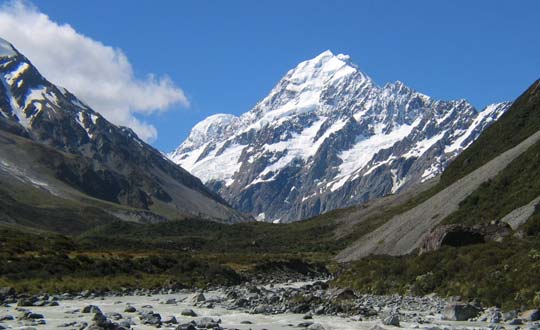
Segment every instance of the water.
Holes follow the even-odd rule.
[[[35,313],[43,314],[47,324],[34,326],[38,329],[59,329],[62,324],[85,321],[91,324],[92,314],[84,314],[79,312],[87,305],[97,305],[103,313],[116,312],[122,314],[125,319],[131,318],[137,324],[132,326],[132,329],[156,329],[155,326],[141,324],[138,313],[124,313],[125,306],[132,305],[139,311],[145,305],[152,305],[151,310],[160,314],[163,320],[174,315],[180,324],[202,317],[211,317],[215,319],[221,319],[221,326],[225,328],[247,330],[285,330],[304,329],[297,327],[299,323],[308,321],[322,324],[326,330],[355,330],[370,329],[376,325],[383,326],[379,320],[365,321],[358,321],[351,317],[323,316],[314,315],[312,320],[304,320],[302,314],[285,313],[272,315],[253,314],[240,310],[230,310],[225,308],[217,303],[215,308],[203,308],[195,306],[192,299],[196,292],[145,296],[129,296],[63,300],[59,301],[59,306],[39,307],[28,307],[28,309]],[[474,329],[487,328],[488,324],[480,323],[440,321],[440,315],[424,316],[430,320],[431,324],[415,324],[402,322],[401,329],[427,329],[437,326],[442,329],[447,328]],[[21,314],[13,307],[1,307],[0,315],[10,314],[16,317]],[[19,321],[15,320],[2,323],[6,328],[19,329],[25,325]],[[204,292],[207,299],[214,297],[225,298],[222,291]],[[182,309],[192,309],[197,313],[198,317],[181,316]],[[289,283],[282,286],[299,287],[306,283]],[[177,300],[177,304],[172,305],[163,303],[172,298]],[[175,329],[176,325],[163,325],[161,329]],[[249,321],[253,324],[242,324],[243,321]],[[387,325],[387,329],[398,329]],[[67,327],[66,330],[74,327]]]

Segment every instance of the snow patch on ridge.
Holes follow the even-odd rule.
[[[8,57],[15,56],[18,54],[17,53],[11,44],[4,39],[2,38],[0,38],[0,57]]]

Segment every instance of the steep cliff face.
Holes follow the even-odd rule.
[[[196,178],[180,167],[173,163],[159,152],[139,139],[129,128],[115,126],[68,91],[51,83],[44,78],[26,57],[21,54],[5,40],[0,40],[0,130],[21,136],[59,151],[43,161],[52,171],[54,177],[88,195],[100,199],[141,209],[156,210],[170,217],[198,216],[224,221],[238,221],[245,219],[240,214],[228,207],[218,195],[208,189]],[[7,164],[3,168],[24,167],[17,159],[12,159],[7,153],[3,159]]]
[[[510,103],[493,104],[479,112],[465,100],[445,101],[436,100],[415,91],[398,81],[381,87],[376,84],[344,55],[327,51],[312,59],[301,63],[282,78],[266,98],[249,111],[238,117],[225,114],[211,116],[196,125],[189,136],[169,157],[199,178],[239,210],[250,213],[261,220],[286,222],[298,220],[400,191],[438,175],[456,155],[473,142],[483,130],[505,112]]]

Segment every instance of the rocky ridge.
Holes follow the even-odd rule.
[[[196,216],[228,222],[241,221],[247,219],[228,207],[218,195],[208,189],[196,178],[166,158],[158,151],[143,141],[129,128],[115,126],[67,90],[46,80],[25,56],[17,51],[10,43],[2,39],[0,55],[0,129],[7,136],[1,139],[2,155],[1,172],[14,177],[24,168],[28,176],[40,176],[43,171],[33,172],[39,163],[52,172],[52,179],[30,184],[41,187],[52,186],[55,180],[59,180],[77,190],[94,198],[139,209],[156,211],[167,217],[180,218],[188,216]],[[37,144],[54,149],[48,152],[51,156],[25,163],[23,159],[15,159],[9,148],[12,143],[9,133],[32,141]]]
[[[348,56],[327,51],[312,59],[301,63],[285,75],[265,98],[252,109],[240,116],[221,114],[210,116],[195,126],[188,137],[169,157],[195,175],[239,210],[250,213],[260,220],[279,222],[287,222],[306,218],[337,208],[358,204],[375,198],[405,190],[440,174],[452,159],[475,140],[481,132],[508,109],[509,103],[492,104],[479,112],[465,100],[443,101],[433,99],[412,89],[399,81],[380,86],[353,64]]]

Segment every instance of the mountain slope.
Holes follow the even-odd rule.
[[[10,151],[11,140],[7,135],[0,142],[0,153],[2,157],[2,172],[15,176],[21,172],[27,177],[43,176],[42,169],[35,171],[36,163],[47,169],[48,177],[44,179],[51,186],[63,182],[60,190],[64,191],[66,185],[93,198],[138,209],[149,210],[168,218],[199,217],[228,222],[243,221],[244,217],[227,206],[218,195],[210,191],[196,178],[170,161],[159,152],[139,139],[129,128],[115,126],[85,104],[68,91],[47,81],[29,61],[6,41],[0,39],[0,130],[31,140],[32,143],[17,143],[28,148],[26,153],[19,154]],[[33,149],[43,151],[39,158],[29,152]],[[44,147],[53,148],[48,157]],[[69,198],[72,193],[66,192],[63,197]]]
[[[379,227],[363,236],[336,257],[341,261],[349,261],[365,257],[371,254],[407,255],[422,246],[430,233],[440,224],[455,224],[478,230],[483,226],[505,222],[513,218],[512,229],[516,230],[534,215],[535,199],[540,196],[540,185],[536,179],[540,146],[540,123],[536,117],[540,107],[538,80],[522,95],[517,99],[506,114],[495,124],[487,129],[441,176],[447,180],[441,182],[429,192],[430,196],[405,211],[394,216]],[[532,209],[517,221],[510,215],[525,205]],[[467,171],[463,170],[463,164],[468,165]],[[501,223],[501,228],[507,226]],[[449,181],[450,176],[455,180]]]
[[[169,157],[205,182],[239,210],[253,214],[261,220],[286,222],[306,218],[337,208],[357,204],[392,193],[402,191],[436,176],[489,125],[507,110],[509,103],[494,104],[479,112],[465,100],[438,101],[415,91],[399,82],[378,86],[354,65],[347,56],[326,51],[315,58],[301,63],[282,78],[266,98],[248,112],[238,117],[222,114],[211,116],[196,125],[187,139]]]

